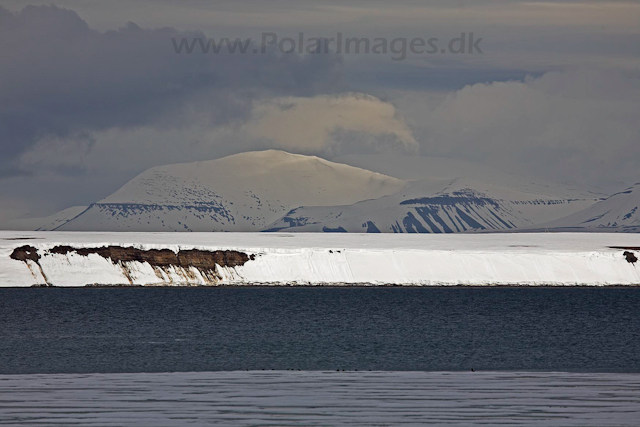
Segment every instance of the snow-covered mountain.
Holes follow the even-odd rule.
[[[433,157],[379,154],[375,155],[346,155],[332,160],[410,181],[406,188],[395,194],[375,200],[368,200],[349,206],[327,207],[303,207],[295,209],[270,226],[270,230],[304,231],[369,232],[416,232],[443,233],[469,231],[491,231],[515,229],[553,220],[583,209],[591,205],[598,199],[599,195],[554,183],[550,183],[504,172],[463,160]]]
[[[342,163],[406,180],[415,181],[437,178],[445,180],[463,179],[469,182],[480,182],[498,187],[511,189],[526,193],[546,195],[552,198],[575,199],[598,199],[604,196],[597,191],[586,191],[581,187],[572,186],[530,177],[525,175],[509,173],[481,164],[459,159],[440,157],[414,156],[384,154],[353,154],[333,158],[332,161]]]
[[[555,229],[587,231],[593,230],[598,231],[609,231],[640,232],[640,182],[620,192],[616,193],[601,201],[583,210],[560,219],[542,225],[542,227],[550,229]]]
[[[75,206],[63,210],[52,215],[42,218],[33,218],[17,219],[1,225],[3,230],[24,230],[47,231],[55,230],[55,229],[68,222],[77,216],[83,213],[87,208],[86,206]]]
[[[348,206],[324,207],[302,207],[294,209],[268,228],[272,231],[347,232],[378,232],[443,233],[471,231],[495,231],[527,228],[572,214],[594,204],[602,195],[559,184],[533,180],[524,176],[507,173],[467,161],[447,158],[394,155],[349,155],[332,159],[337,161],[410,181],[406,188],[395,194],[375,200],[368,200]]]
[[[316,231],[440,233],[525,229],[562,218],[583,210],[601,199],[600,195],[506,173],[464,161],[413,156],[372,155],[368,156],[345,156],[329,161],[311,156],[297,155],[275,150],[243,153],[210,161],[154,167],[139,175],[110,196],[85,208],[76,208],[62,212],[37,224],[32,220],[30,229],[72,231]]]
[[[295,209],[269,227],[270,231],[351,232],[451,233],[469,231],[490,231],[507,230],[530,226],[554,218],[558,218],[595,203],[593,199],[578,195],[574,199],[551,195],[526,192],[463,179],[451,179],[428,178],[409,183],[405,189],[395,194],[377,199],[364,201],[348,206],[326,207],[303,207]]]
[[[335,163],[312,156],[297,155],[275,150],[248,152],[210,161],[154,167],[139,175],[110,196],[90,206],[82,213],[55,229],[59,230],[88,231],[92,230],[109,231],[260,231],[296,206],[320,206],[352,204],[362,200],[377,198],[394,193],[405,187],[406,181],[346,165]]]

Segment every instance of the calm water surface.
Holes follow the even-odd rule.
[[[258,370],[309,370],[468,371],[563,371],[586,372],[640,372],[640,288],[217,288],[192,288],[34,289],[0,289],[0,374],[33,373],[95,373]]]
[[[638,427],[640,418],[640,375],[613,373],[566,373],[464,372],[247,371],[219,372],[181,373],[67,374],[0,375],[0,425],[114,427],[128,426],[153,427],[195,426],[325,426],[416,426],[468,427],[472,426],[583,427]]]

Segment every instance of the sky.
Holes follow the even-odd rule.
[[[45,1],[4,0],[0,6],[0,221],[29,216],[45,216],[70,206],[88,204],[102,199],[144,170],[157,165],[213,159],[243,151],[272,148],[327,158],[354,153],[395,153],[462,158],[505,170],[608,192],[640,180],[640,4],[636,1],[435,0],[363,1],[250,0],[238,1],[173,0]],[[387,53],[341,51],[285,53],[271,45],[262,52],[260,43],[265,32],[282,39],[352,37],[387,40]],[[228,37],[254,40],[248,53],[176,53],[173,41]],[[436,53],[410,53],[401,43],[417,38],[438,40]],[[457,53],[462,32],[469,51],[471,32],[481,52]]]

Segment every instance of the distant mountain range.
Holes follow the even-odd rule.
[[[607,198],[603,195],[505,173],[465,161],[417,156],[369,155],[342,156],[331,161],[312,156],[297,155],[275,150],[243,153],[211,161],[162,166],[147,170],[104,199],[86,207],[73,207],[47,218],[15,221],[3,228],[72,231],[271,231],[444,233],[538,229],[640,231],[640,184]]]
[[[563,231],[570,231],[574,230],[583,231],[605,231],[640,232],[640,183],[637,183],[632,186],[620,192],[614,194],[601,201],[600,201],[585,209],[560,219],[542,225],[551,229],[559,229]]]

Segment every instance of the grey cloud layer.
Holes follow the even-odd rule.
[[[497,82],[472,85],[430,101],[423,97],[413,95],[401,102],[400,110],[412,118],[413,128],[422,144],[423,154],[466,158],[476,160],[518,173],[543,176],[551,180],[574,181],[580,184],[603,185],[615,189],[640,180],[637,166],[640,161],[638,142],[640,138],[640,78],[631,74],[598,69],[592,70],[569,70],[561,72],[550,72],[536,78],[530,77],[522,81]]]
[[[93,30],[73,11],[50,6],[28,6],[16,14],[0,8],[0,128],[0,168],[5,174],[13,172],[12,161],[43,137],[82,137],[83,132],[119,127],[123,128],[142,125],[176,126],[190,114],[205,115],[213,125],[246,119],[252,101],[266,95],[310,95],[334,90],[341,77],[341,61],[339,57],[328,55],[302,58],[294,55],[280,56],[270,53],[259,55],[200,54],[176,55],[171,46],[171,37],[204,37],[201,33],[182,33],[170,28],[148,30],[131,23],[119,30],[102,33]]]
[[[640,61],[640,5],[637,1],[435,0],[364,1],[234,0],[111,0],[107,1],[57,0],[74,11],[49,6],[21,8],[30,3],[48,4],[52,0],[4,0],[9,10],[0,8],[0,219],[26,212],[40,216],[68,206],[97,201],[146,168],[162,164],[214,158],[244,150],[274,147],[319,155],[407,149],[407,141],[415,141],[422,154],[464,157],[504,168],[560,179],[595,183],[637,181],[640,99],[638,72]],[[256,37],[262,32],[276,31],[281,38],[302,31],[309,36],[333,36],[338,30],[354,37],[450,37],[469,30],[484,38],[484,55],[412,56],[402,63],[369,55],[330,56],[193,54],[175,55],[170,37],[203,37],[198,28],[213,37]],[[270,117],[269,130],[280,142],[252,140],[236,130],[256,127],[255,106],[289,97],[308,106],[306,116],[335,126],[298,125],[294,133],[287,117]],[[359,121],[316,96],[352,90],[378,96],[370,111],[360,102],[353,110],[365,114]],[[381,124],[380,117],[398,117],[395,133],[372,132],[369,123]],[[310,145],[313,129],[330,143]],[[287,124],[286,139],[276,132],[282,122]],[[111,32],[130,20],[137,22]]]

